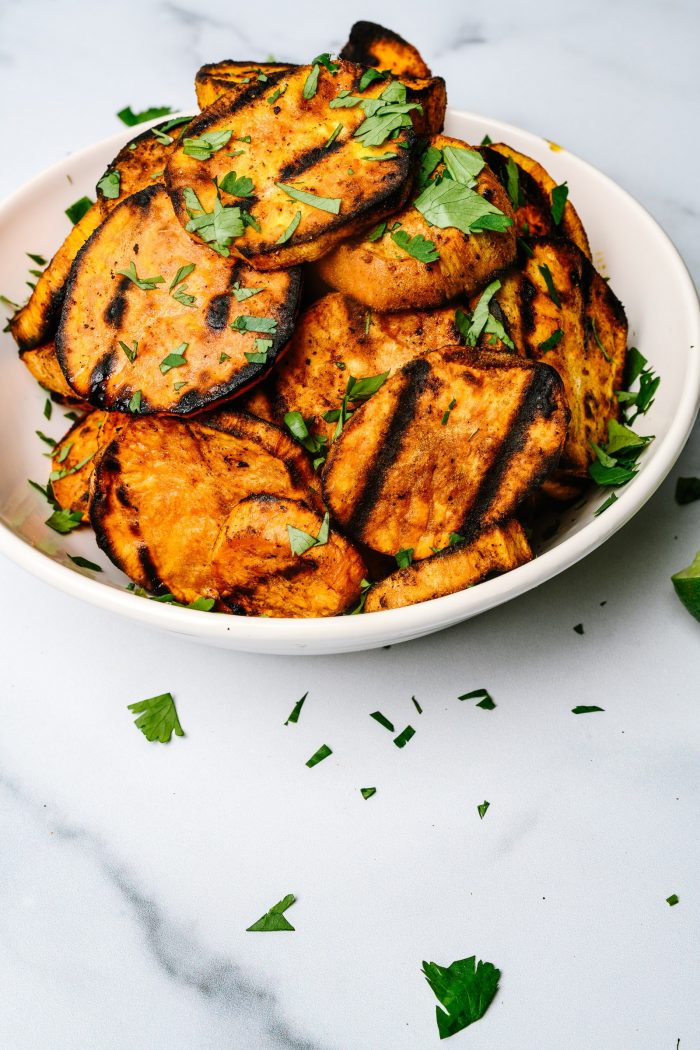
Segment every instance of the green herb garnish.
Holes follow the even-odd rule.
[[[328,543],[330,523],[329,513],[327,511],[324,516],[322,524],[316,537],[313,536],[291,525],[287,525],[288,536],[292,553],[298,556],[301,556],[313,547],[325,545]]]
[[[538,348],[543,354],[555,348],[559,343],[564,335],[563,329],[557,328],[548,338],[539,344]]]
[[[229,326],[234,330],[244,332],[258,332],[275,334],[278,322],[276,318],[254,316],[250,315],[239,315]]]
[[[73,563],[82,568],[97,572],[103,572],[102,567],[81,556],[77,555],[75,556],[68,554],[68,557]]]
[[[131,348],[126,342],[119,340],[119,345],[131,363],[133,363],[137,357],[138,347],[138,341],[134,340],[133,339]]]
[[[448,422],[451,412],[457,404],[456,399],[453,398],[450,402],[447,410],[443,414],[441,422],[441,425],[446,426]]]
[[[245,229],[240,207],[223,205],[218,197],[211,212],[205,211],[194,190],[188,187],[183,190],[184,203],[190,219],[185,228],[189,232],[193,232],[224,258],[230,256],[229,247],[235,238],[242,236]]]
[[[594,317],[590,316],[589,315],[588,320],[592,334],[607,363],[612,363],[612,359],[606,351],[604,347],[597,331],[596,322]]]
[[[368,234],[367,239],[368,241],[373,242],[379,240],[383,236],[387,229],[387,222],[385,221],[378,225]]]
[[[565,182],[554,187],[551,192],[551,214],[552,220],[556,226],[559,226],[562,220],[568,195],[568,184]]]
[[[307,767],[311,768],[319,763],[332,754],[332,750],[328,745],[324,744],[311,756],[311,758],[305,763]]]
[[[395,732],[395,726],[379,711],[375,711],[370,714],[371,719],[372,718],[390,732]]]
[[[308,696],[308,690],[295,704],[292,711],[284,724],[287,725],[298,722],[301,711],[305,701]]]
[[[263,932],[294,931],[295,929],[285,917],[283,913],[297,900],[293,894],[288,894],[283,899],[273,906],[262,917],[249,927],[247,928],[246,932]]]
[[[116,273],[125,276],[135,284],[140,290],[155,290],[158,284],[164,283],[164,278],[160,275],[144,278],[139,278],[134,261],[132,260],[129,265],[129,270],[117,270]]]
[[[35,433],[44,443],[53,448],[57,445],[57,440],[45,434],[41,430],[36,430]]]
[[[491,804],[486,800],[477,806],[477,810],[479,815],[482,821]]]
[[[671,906],[676,906],[679,902],[679,896],[675,893],[666,898],[666,902]]]
[[[519,181],[519,170],[518,166],[512,157],[508,157],[506,165],[506,187],[508,195],[514,208],[518,208],[521,203],[521,191]]]
[[[230,171],[223,176],[219,181],[219,189],[233,196],[241,198],[249,197],[253,194],[254,186],[252,179],[245,175],[238,176],[235,171]]]
[[[414,202],[414,206],[423,216],[428,223],[439,228],[455,228],[466,234],[487,230],[502,232],[513,225],[513,220],[487,201],[477,192],[465,185],[453,179],[444,179],[440,182],[429,182]]]
[[[411,725],[407,725],[394,739],[394,744],[399,748],[403,748],[415,734],[415,730]]]
[[[579,705],[570,710],[576,715],[580,714],[598,712],[602,712],[606,710],[601,707],[594,705]]]
[[[97,183],[97,189],[101,191],[104,197],[108,199],[117,199],[120,194],[120,173],[118,169],[107,171]]]
[[[442,1006],[436,1006],[436,1018],[440,1038],[444,1039],[457,1033],[482,1018],[496,995],[501,972],[489,962],[477,961],[473,956],[466,959],[453,962],[449,967],[443,967],[433,962],[423,962],[423,973],[436,997]]]
[[[488,710],[492,710],[497,706],[490,694],[486,689],[480,688],[461,695],[457,698],[461,701],[470,700],[474,699],[478,700],[477,707]]]
[[[70,533],[82,523],[82,512],[78,510],[76,511],[71,511],[63,509],[57,509],[44,523],[56,532],[63,535]]]
[[[377,791],[376,787],[368,787],[364,788],[360,788],[360,792],[364,800],[366,800],[373,796]]]
[[[341,198],[327,198],[281,183],[275,183],[275,185],[293,199],[329,213],[338,214],[341,206]]]
[[[187,342],[183,342],[173,351],[166,356],[159,365],[162,374],[167,374],[172,368],[181,367],[188,363],[184,355],[189,345]]]
[[[271,95],[267,99],[268,104],[273,104],[283,95],[284,95],[287,89],[288,85],[284,83],[284,85],[275,89]]]
[[[431,263],[439,260],[439,254],[433,241],[426,239],[422,234],[418,234],[412,237],[404,230],[399,230],[391,234],[391,238],[397,245],[401,249],[418,260],[425,263]]]
[[[141,390],[136,390],[132,396],[129,402],[128,408],[130,412],[137,414],[141,411],[142,394]]]
[[[128,709],[139,716],[134,722],[137,727],[150,742],[158,741],[162,743],[168,743],[173,735],[184,736],[171,693],[166,693],[128,705]]]
[[[539,265],[538,266],[539,271],[544,279],[549,295],[553,303],[559,308],[561,308],[561,301],[557,292],[551,272],[547,264]]]
[[[232,134],[231,130],[224,130],[205,133],[197,137],[184,137],[183,142],[183,153],[198,160],[209,160],[213,154],[224,148],[231,139]]]
[[[91,208],[94,202],[88,196],[83,196],[65,209],[65,213],[73,225],[77,224]]]
[[[292,236],[298,227],[301,220],[301,212],[297,211],[288,226],[275,243],[280,244],[286,243]]]
[[[395,554],[395,559],[398,567],[402,569],[411,565],[413,558],[414,548],[410,548],[406,549],[402,548]]]
[[[139,112],[134,112],[129,105],[118,112],[116,115],[126,126],[134,126],[140,123],[145,122],[158,117],[165,116],[173,112],[172,108],[167,106],[157,107],[151,107]],[[182,118],[177,118],[178,122]]]

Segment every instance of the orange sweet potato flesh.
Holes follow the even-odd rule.
[[[292,552],[288,525],[316,538],[323,526],[323,517],[301,501],[260,493],[245,498],[233,508],[217,539],[212,558],[212,571],[218,593],[234,611],[274,617],[321,617],[337,615],[358,599],[366,570],[358,551],[342,536],[331,529],[327,542],[313,547],[301,554]]]
[[[501,525],[491,526],[468,541],[457,543],[395,572],[374,585],[367,593],[364,609],[366,613],[404,607],[457,592],[477,584],[492,574],[507,572],[531,560],[532,554],[524,529],[515,519]]]
[[[257,83],[265,85],[270,94],[281,80],[297,67],[294,63],[257,63],[245,61],[224,60],[220,62],[204,64],[198,71],[195,78],[195,89],[198,105],[202,111],[211,105],[224,94],[239,95],[246,91],[250,84]]]
[[[330,450],[322,476],[324,498],[336,522],[349,536],[386,555],[412,547],[415,559],[428,558],[435,548],[447,547],[452,532],[470,539],[478,530],[511,517],[520,502],[556,467],[565,439],[569,415],[559,374],[547,365],[527,362],[516,356],[455,347],[431,352],[404,365],[352,417]]]
[[[334,75],[320,67],[317,92],[308,100],[302,94],[312,67],[303,65],[291,71],[271,93],[269,83],[252,83],[239,95],[226,94],[205,110],[189,126],[186,139],[174,150],[166,169],[166,184],[183,227],[191,221],[185,190],[193,190],[206,213],[212,212],[218,195],[214,179],[220,183],[229,172],[252,179],[251,197],[242,200],[221,190],[222,204],[230,206],[244,204],[259,228],[247,224],[243,234],[233,241],[230,250],[260,270],[273,270],[316,259],[341,240],[399,209],[411,188],[413,127],[400,128],[399,137],[388,146],[368,147],[353,135],[366,118],[362,107],[334,109],[328,105],[344,91],[357,96],[362,68],[343,61]],[[204,161],[188,154],[189,140],[225,131],[231,134],[230,142]],[[290,197],[279,185],[289,186],[327,200],[340,200],[338,214]],[[381,80],[364,90],[362,97],[376,100],[387,85]],[[369,160],[390,152],[392,157],[377,163]],[[301,219],[293,233],[285,236],[298,215]],[[343,126],[332,142],[328,144],[338,124]],[[251,143],[238,141],[250,135]]]
[[[298,270],[260,274],[232,259],[226,259],[190,239],[174,216],[167,192],[162,186],[154,186],[133,195],[117,206],[80,252],[72,271],[56,343],[58,361],[73,390],[93,405],[119,411],[189,415],[243,391],[269,370],[292,333],[301,280]],[[274,333],[230,328],[243,317],[273,321]],[[164,278],[151,290],[144,290],[121,273],[134,263],[139,280],[151,276]],[[251,362],[245,354],[255,354],[261,344],[255,340],[271,339],[264,362]],[[239,302],[234,286],[259,289],[256,294]],[[179,268],[190,264],[196,268],[171,289]],[[195,298],[190,305],[176,298],[178,292]],[[132,351],[137,343],[135,360],[131,361],[122,344]],[[185,360],[171,366],[173,354]],[[133,401],[140,390],[140,403]]]
[[[462,294],[471,294],[485,285],[492,276],[508,267],[515,260],[516,248],[515,226],[501,232],[485,231],[467,234],[454,227],[440,228],[430,225],[421,213],[410,203],[393,217],[382,236],[371,242],[366,236],[356,237],[341,244],[317,263],[318,272],[326,283],[376,310],[423,309],[441,305]],[[513,219],[513,211],[506,190],[486,165],[478,176],[476,190],[509,218]],[[394,223],[400,223],[400,232],[412,238],[418,235],[433,243],[440,257],[432,262],[420,261],[397,244],[392,237]],[[436,150],[451,147],[477,152],[460,140],[437,134],[429,142]]]
[[[179,138],[187,133],[186,128],[192,117],[182,117],[174,126],[171,120],[163,121],[154,127],[142,132],[126,144],[108,166],[104,174],[119,173],[118,192],[116,197],[114,185],[110,190],[112,196],[106,197],[99,183],[96,191],[98,202],[102,204],[105,215],[119,203],[131,195],[156,184],[163,184],[165,168]]]
[[[58,396],[61,401],[71,403],[80,403],[80,400],[68,384],[57,360],[54,343],[50,342],[42,346],[25,351],[20,354],[20,358],[31,374],[43,388]]]
[[[84,419],[75,423],[61,441],[55,446],[52,458],[51,486],[55,500],[63,510],[82,511],[84,523],[88,521],[89,490],[96,457],[101,444],[103,427],[108,414],[101,411],[90,412]]]
[[[212,576],[211,557],[216,538],[234,506],[249,494],[264,491],[319,506],[318,497],[309,489],[315,480],[303,452],[277,428],[239,412],[223,410],[200,417],[202,421],[183,421],[162,417],[132,417],[113,437],[99,458],[93,475],[90,515],[99,547],[134,581],[152,592],[171,592],[179,601],[190,602],[201,596],[216,597],[218,592]]]
[[[352,26],[348,40],[340,53],[341,57],[357,64],[382,70],[389,69],[398,77],[430,78],[432,73],[417,49],[398,34],[376,23],[365,21],[358,21]]]

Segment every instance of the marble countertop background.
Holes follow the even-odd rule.
[[[500,992],[485,1018],[448,1044],[482,1050],[689,1050],[700,1047],[698,839],[700,628],[677,603],[668,578],[700,548],[700,503],[678,508],[672,496],[676,475],[700,474],[700,439],[696,430],[675,471],[643,511],[606,546],[539,590],[457,628],[407,646],[330,658],[263,658],[219,651],[146,631],[67,598],[2,561],[0,748],[0,1049],[11,1050],[425,1050],[438,1045],[433,996],[419,972],[423,958],[445,963],[476,953],[503,969]],[[204,61],[268,56],[299,61],[340,46],[356,17],[385,22],[419,45],[429,64],[447,79],[450,104],[518,124],[563,144],[597,165],[642,201],[674,239],[698,282],[700,275],[700,220],[697,190],[700,8],[692,1],[472,5],[292,3],[150,2],[90,5],[72,0],[4,0],[0,9],[1,197],[64,155],[118,130],[115,112],[127,104],[193,106],[193,74]],[[133,726],[127,703],[172,690],[187,735],[165,747],[149,745]],[[288,891],[299,898],[288,914],[297,932],[260,937],[243,931]],[[418,733],[402,752],[367,715],[376,709]],[[491,713],[456,702],[457,695],[485,685],[499,705]],[[325,741],[334,757],[310,771],[304,762]],[[606,713],[576,719],[569,711],[576,703],[599,703]],[[298,726],[283,725],[296,698],[310,693]],[[358,788],[376,783],[378,794],[364,802]],[[482,822],[475,807],[486,798],[492,805]]]

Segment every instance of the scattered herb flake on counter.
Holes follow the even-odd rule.
[[[169,742],[173,734],[180,736],[184,736],[171,693],[167,692],[163,694],[128,705],[128,709],[139,716],[135,721],[135,725],[149,741]]]
[[[377,791],[376,787],[368,787],[362,788],[360,790],[363,799],[368,799],[374,795]]]
[[[582,623],[578,623],[580,624],[574,625],[573,629],[577,634],[582,635],[584,634],[584,628]]]
[[[103,571],[102,567],[79,555],[74,556],[69,554],[68,557],[73,563],[82,568],[97,572],[101,572]]]
[[[679,477],[676,482],[675,495],[676,502],[680,505],[685,505],[695,501],[700,500],[700,478],[692,477]]]
[[[311,758],[305,763],[307,767],[311,768],[319,763],[332,754],[332,750],[328,745],[324,744],[311,756]]]
[[[412,696],[412,701],[418,713],[421,714],[423,713],[423,710],[421,706],[417,700],[415,696]]]
[[[679,902],[679,898],[677,894],[671,894],[666,900],[669,906],[676,906]]]
[[[246,932],[261,932],[294,931],[295,929],[285,917],[283,913],[297,900],[293,894],[288,894],[281,900],[270,908],[262,917],[249,927],[247,928]]]
[[[394,744],[399,748],[403,748],[415,734],[415,730],[411,725],[407,725],[394,739]]]
[[[471,700],[473,699],[478,701],[476,706],[486,710],[493,710],[497,706],[489,692],[485,688],[480,688],[458,696],[459,701]]]
[[[74,226],[82,219],[92,206],[94,202],[88,196],[83,196],[76,201],[71,205],[65,209],[65,213]]]
[[[292,711],[284,724],[285,726],[291,723],[298,723],[299,717],[303,706],[308,695],[308,690],[295,704]]]
[[[441,1006],[436,1006],[436,1018],[440,1038],[444,1039],[457,1033],[482,1018],[496,995],[501,972],[489,962],[476,961],[476,956],[454,962],[449,966],[443,967],[433,962],[423,962],[423,973]]]
[[[395,558],[398,568],[406,568],[411,565],[413,558],[414,548],[410,548],[406,549],[402,548],[395,554]]]
[[[393,724],[379,711],[375,711],[370,714],[370,717],[376,721],[386,729],[391,732],[395,732],[395,728]]]
[[[439,254],[433,241],[427,239],[421,234],[417,234],[412,237],[404,230],[399,230],[391,234],[391,238],[397,246],[409,255],[424,263],[431,263],[439,259]]]
[[[56,532],[62,535],[67,534],[79,526],[82,522],[82,511],[71,511],[63,509],[57,509],[44,523]]]
[[[97,187],[102,193],[105,198],[110,199],[117,199],[120,194],[120,172],[117,170],[107,171],[97,183]]]
[[[568,196],[568,184],[565,182],[554,187],[551,192],[551,216],[555,225],[559,226],[563,217],[566,203]]]
[[[604,712],[604,708],[594,705],[579,705],[570,710],[576,715],[588,713],[600,712]]]
[[[166,116],[174,111],[169,106],[151,107],[139,112],[134,112],[131,106],[126,106],[115,115],[125,124],[130,127],[162,116]]]
[[[232,134],[230,130],[208,132],[196,137],[184,137],[183,142],[183,153],[197,160],[209,160],[213,154],[224,148],[231,139]]]
[[[297,229],[301,220],[301,212],[297,211],[290,223],[281,236],[276,240],[275,244],[282,244],[289,240]]]
[[[547,264],[538,265],[538,269],[544,279],[547,290],[551,300],[558,308],[561,308],[561,301],[556,288],[554,282],[551,272]]]
[[[490,806],[490,802],[484,799],[484,802],[478,805],[477,810],[480,818],[482,821],[484,817]]]
[[[158,284],[164,283],[164,278],[160,275],[143,278],[139,278],[136,268],[134,260],[131,260],[128,270],[117,270],[116,273],[125,276],[141,290],[156,290]]]
[[[287,184],[277,182],[275,185],[290,197],[296,200],[328,213],[338,214],[342,203],[340,198],[326,198],[313,193],[308,192]]]
[[[119,345],[131,363],[133,363],[137,357],[138,347],[138,341],[134,340],[132,341],[132,345],[130,348],[127,343],[119,339]]]

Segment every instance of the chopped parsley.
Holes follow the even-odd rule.
[[[138,348],[138,341],[133,339],[131,348],[126,342],[119,340],[119,345],[131,363],[134,362],[137,356]]]
[[[318,82],[321,64],[334,76],[340,67],[337,63],[332,62],[328,53],[317,56],[313,61],[311,71],[308,75],[302,90],[302,97],[306,100],[310,100],[316,95],[318,88]]]
[[[482,333],[499,339],[511,350],[515,349],[514,345],[501,322],[491,311],[491,302],[494,296],[501,288],[501,282],[496,279],[485,288],[477,303],[471,316],[458,309],[455,315],[455,323],[460,333],[468,346],[475,347]]]
[[[641,436],[615,420],[608,420],[608,443],[601,447],[590,441],[591,447],[597,458],[589,466],[589,474],[598,485],[605,486],[621,486],[631,480],[638,472],[636,462],[642,450],[653,440],[653,436]]]
[[[448,422],[451,412],[457,404],[456,399],[453,398],[450,402],[447,410],[443,414],[441,421],[441,425],[446,426]]]
[[[298,700],[297,700],[290,714],[284,724],[284,725],[288,725],[291,723],[297,723],[303,706],[308,695],[308,691]]]
[[[597,509],[594,513],[594,516],[598,516],[610,507],[613,503],[617,502],[618,497],[616,493],[612,492],[607,498]]]
[[[403,748],[415,734],[415,730],[411,725],[407,725],[394,739],[394,744],[399,748]]]
[[[514,208],[518,208],[521,203],[521,190],[519,180],[519,168],[515,161],[512,157],[508,157],[506,165],[506,189],[511,202]]]
[[[139,716],[134,723],[149,741],[169,742],[173,734],[180,736],[184,736],[171,693],[166,693],[128,705],[128,709]]]
[[[288,85],[284,84],[283,86],[276,89],[273,92],[267,99],[268,104],[273,104],[286,92]]]
[[[263,364],[267,362],[267,357],[268,351],[273,345],[273,339],[254,338],[255,352],[244,352],[244,355],[249,362]]]
[[[395,726],[379,711],[375,711],[370,714],[371,719],[372,718],[390,732],[395,732]]]
[[[235,238],[242,236],[245,227],[241,214],[241,209],[237,206],[223,205],[218,195],[211,212],[206,212],[193,189],[186,187],[183,191],[184,203],[190,219],[185,228],[189,232],[194,232],[214,250],[224,257],[230,256],[229,247]]]
[[[46,444],[53,448],[57,445],[57,440],[45,434],[39,430],[34,431],[38,437]]]
[[[313,464],[315,470],[325,461],[327,438],[323,435],[312,434],[309,430],[307,423],[300,412],[296,411],[286,412],[284,419],[285,425],[295,439],[315,457]]]
[[[288,894],[284,898],[274,905],[257,921],[247,928],[246,932],[265,932],[294,931],[295,929],[289,922],[283,914],[291,905],[295,903],[296,897],[292,894]]]
[[[486,146],[491,145],[493,141],[488,134],[485,134],[480,142],[480,146]]]
[[[88,196],[83,196],[76,201],[71,205],[65,209],[65,213],[73,225],[77,224],[91,208],[94,202]]]
[[[345,125],[341,122],[336,125],[336,126],[325,144],[325,148],[329,148],[333,143],[336,139],[343,127]]]
[[[276,318],[254,316],[250,315],[240,315],[229,325],[234,331],[249,332],[257,332],[275,334],[278,322]]]
[[[337,425],[333,436],[334,440],[338,438],[345,424],[353,411],[349,406],[356,403],[367,400],[377,392],[388,378],[389,371],[377,375],[358,379],[352,376],[349,377],[344,396],[339,410],[331,410],[323,414],[323,419],[327,422],[336,422]]]
[[[559,226],[563,217],[566,203],[568,196],[568,184],[565,182],[554,187],[551,192],[551,215],[553,223],[557,226]]]
[[[490,806],[490,803],[486,800],[477,806],[477,810],[480,818],[482,821],[486,813]]]
[[[287,524],[287,530],[291,549],[293,554],[301,556],[313,547],[326,545],[329,539],[330,517],[327,511],[324,516],[322,524],[316,537],[313,536],[291,525]]]
[[[411,698],[414,705],[418,713],[421,714],[423,713],[423,710],[421,706],[414,695]]]
[[[96,572],[103,572],[102,567],[79,555],[74,556],[69,554],[68,557],[71,561],[79,567],[87,569]]]
[[[338,214],[341,206],[341,198],[327,198],[281,183],[275,183],[275,185],[293,199],[329,213]]]
[[[218,183],[219,189],[233,196],[241,198],[249,197],[253,194],[254,184],[250,177],[242,175],[239,177],[235,171],[228,171]]]
[[[120,194],[120,173],[118,169],[107,171],[97,183],[97,189],[101,191],[104,197],[108,199],[117,199]]]
[[[436,1006],[436,1017],[439,1034],[441,1039],[454,1035],[483,1017],[495,996],[501,972],[489,962],[476,961],[476,956],[456,961],[445,968],[433,962],[423,962],[423,973],[441,1006]]]
[[[44,405],[43,414],[46,419],[50,421],[52,414],[52,403],[50,398],[47,398]]]
[[[559,308],[561,308],[561,302],[550,270],[547,264],[537,266],[543,278],[549,295],[553,303]]]
[[[477,152],[459,147],[447,146],[442,151],[442,158],[446,168],[453,180],[474,190],[477,183],[477,177],[485,167],[485,161]]]
[[[590,328],[596,343],[607,363],[612,363],[612,359],[606,351],[600,338],[597,330],[595,318],[589,315],[588,320]]]
[[[184,117],[178,117],[163,123],[151,129],[151,133],[156,139],[160,143],[164,145],[171,145],[174,141],[174,137],[168,134],[169,131],[177,127],[190,122],[193,118],[189,116]]]
[[[371,582],[363,578],[360,584],[360,598],[357,606],[348,613],[350,615],[357,615],[363,612],[368,591],[373,587]]]
[[[139,112],[134,112],[129,105],[118,112],[116,115],[126,126],[133,126],[172,113],[172,108],[168,106],[156,107],[151,107]],[[185,118],[177,118],[178,123]],[[167,122],[172,125],[175,122]]]
[[[679,477],[676,482],[675,495],[676,502],[680,505],[685,505],[700,499],[700,479],[695,477]]]
[[[571,709],[573,713],[577,715],[586,713],[601,712],[605,710],[601,707],[594,705],[579,705]]]
[[[421,155],[418,172],[416,178],[416,190],[422,190],[429,182],[431,177],[440,163],[443,161],[443,151],[433,146],[429,145],[425,149]]]
[[[626,390],[617,392],[618,400],[627,413],[634,408],[634,415],[627,420],[631,424],[640,415],[645,414],[653,404],[655,395],[661,380],[652,369],[647,367],[648,361],[635,346],[628,349],[625,371],[625,382]],[[638,380],[639,388],[634,392],[630,389]]]
[[[502,232],[513,225],[513,220],[487,201],[477,192],[466,184],[453,179],[434,180],[428,183],[413,203],[415,207],[429,224],[442,228],[457,228],[466,235],[487,230]]]
[[[413,560],[414,548],[410,548],[406,549],[402,548],[395,554],[395,559],[398,567],[401,569],[406,568],[411,565]]]
[[[169,291],[173,298],[184,306],[191,307],[196,304],[196,297],[187,292],[187,285],[182,283],[196,269],[196,264],[186,264],[178,269],[169,287]],[[182,287],[177,286],[182,285]]]
[[[225,147],[231,139],[232,134],[231,130],[224,130],[205,133],[197,137],[184,137],[183,142],[183,150],[185,154],[198,160],[208,160],[217,152]]]
[[[475,706],[488,710],[492,710],[497,706],[494,701],[489,692],[485,688],[480,688],[457,697],[461,701],[470,700],[474,699],[478,701]]]
[[[380,162],[392,160],[398,158],[399,154],[392,152],[386,152],[382,154],[361,156],[361,159],[365,161],[376,162]]]
[[[373,242],[379,240],[383,236],[387,229],[387,223],[388,222],[384,221],[378,225],[368,234],[367,239],[368,241]]]
[[[83,518],[81,510],[72,511],[61,509],[57,509],[44,523],[56,532],[63,535],[70,533],[82,523]]]
[[[332,749],[327,745],[323,743],[305,764],[307,767],[311,768],[319,763],[332,754]]]
[[[392,81],[377,99],[362,99],[360,103],[367,116],[354,133],[354,137],[360,140],[365,147],[380,146],[397,131],[412,126],[411,111],[416,110],[422,113],[422,108],[418,103],[406,103],[407,90],[405,86],[398,81]]]
[[[557,346],[565,334],[562,329],[557,328],[550,336],[538,345],[538,349],[544,354],[553,349]]]
[[[247,299],[263,291],[262,288],[247,287],[241,288],[240,284],[237,280],[233,285],[232,290],[233,294],[237,302],[245,301]]]
[[[366,800],[373,796],[377,791],[376,787],[367,787],[359,789],[363,799]]]
[[[358,86],[361,92],[366,90],[374,81],[382,79],[383,80],[392,78],[393,74],[391,70],[380,70],[373,68],[369,68],[363,73]]]
[[[287,242],[292,236],[298,227],[301,220],[301,212],[297,211],[286,229],[275,242],[277,244],[282,244]]]
[[[400,229],[391,234],[391,239],[405,252],[418,260],[427,264],[439,260],[439,254],[433,241],[426,239],[422,234],[418,234],[412,237],[405,231]]]
[[[679,899],[678,895],[674,893],[665,899],[669,906],[674,906],[679,903]]]
[[[173,351],[166,356],[159,365],[162,374],[167,374],[171,369],[184,366],[188,363],[184,355],[189,345],[187,342],[183,342]]]
[[[142,394],[141,390],[136,390],[132,396],[129,402],[128,408],[130,412],[137,414],[141,411]]]
[[[164,283],[164,279],[160,274],[152,277],[139,278],[134,261],[132,260],[129,265],[128,270],[117,270],[116,273],[125,276],[135,284],[140,290],[155,290],[158,284]]]

